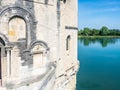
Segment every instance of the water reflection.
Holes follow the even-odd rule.
[[[100,43],[102,47],[107,47],[109,43],[110,44],[114,44],[120,39],[118,38],[103,38],[105,37],[98,38],[100,37],[96,38],[92,38],[90,37],[84,38],[86,37],[82,37],[78,40],[81,40],[79,41],[85,45],[83,46],[88,46],[93,43],[93,44],[96,43]]]
[[[78,60],[80,60],[80,68],[78,73],[77,74],[77,86],[76,90],[120,90],[120,46],[120,38],[82,38],[78,40]],[[101,48],[101,46],[104,47],[106,48]]]

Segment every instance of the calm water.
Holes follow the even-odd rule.
[[[77,76],[77,90],[120,90],[120,38],[111,38],[91,39],[90,38],[86,39],[83,38],[78,40],[78,58],[80,61],[80,69]]]

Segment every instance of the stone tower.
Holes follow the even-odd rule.
[[[79,62],[78,64],[77,57],[77,0],[0,0],[0,90],[75,90],[76,86],[76,75],[78,68]]]

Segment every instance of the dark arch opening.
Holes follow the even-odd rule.
[[[5,46],[5,44],[4,40],[0,37],[0,43]]]
[[[66,50],[68,51],[70,48],[70,44],[71,36],[69,34],[66,39]]]
[[[4,41],[0,36],[0,86],[2,86],[2,65],[1,61],[2,55],[2,49],[4,45],[5,47],[5,42]]]
[[[66,0],[63,0],[64,3],[66,3]]]

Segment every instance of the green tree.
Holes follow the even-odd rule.
[[[83,30],[82,29],[78,31],[78,35],[83,35]]]
[[[108,28],[105,26],[104,26],[99,30],[101,31],[101,35],[107,35],[109,32]]]
[[[98,29],[91,29],[87,27],[82,30],[82,28],[79,32],[78,30],[78,35],[91,36],[99,36],[97,35],[102,36],[109,36],[107,35],[116,36],[120,36],[120,30],[118,29],[109,29],[105,26],[103,26],[100,30]]]
[[[93,29],[92,32],[93,37],[95,35],[99,35],[100,31],[101,30]]]
[[[84,28],[83,34],[87,36],[90,34],[90,29],[86,27],[87,28]]]

